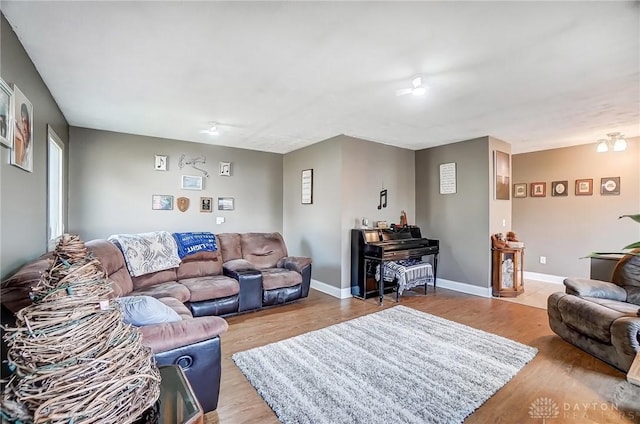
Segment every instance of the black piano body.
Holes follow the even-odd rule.
[[[421,259],[425,256],[431,256],[434,275],[434,289],[437,269],[437,261],[439,250],[439,240],[425,238],[421,236],[420,228],[416,226],[409,226],[386,229],[351,229],[351,292],[353,296],[365,299],[372,297],[379,296],[382,303],[382,293],[390,292],[395,288],[395,284],[385,282],[381,292],[375,277],[375,266],[384,263],[382,262],[413,258]]]

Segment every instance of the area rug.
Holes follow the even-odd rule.
[[[403,306],[395,307],[275,343],[234,354],[232,359],[284,424],[303,423],[323,424],[364,423],[460,423],[510,380],[526,364],[536,355],[537,349],[482,331]]]

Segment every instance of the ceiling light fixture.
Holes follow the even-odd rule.
[[[212,136],[216,136],[219,135],[219,131],[215,122],[211,122],[210,124],[211,126],[209,129],[205,130],[201,130],[200,133],[203,133],[208,134]]]
[[[599,153],[607,152],[611,148],[617,152],[626,150],[627,146],[627,142],[625,138],[618,132],[607,133],[608,139],[602,139],[598,140],[597,151]]]
[[[415,96],[420,96],[425,94],[427,90],[427,86],[423,85],[422,82],[421,77],[416,77],[411,81],[412,88],[400,89],[396,91],[396,96],[400,96],[408,94],[411,94]]]

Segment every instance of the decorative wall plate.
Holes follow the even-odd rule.
[[[187,210],[188,210],[190,202],[189,198],[183,197],[178,197],[176,201],[178,209],[182,212],[184,212]]]

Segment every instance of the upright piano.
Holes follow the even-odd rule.
[[[385,261],[391,261],[414,258],[421,259],[425,256],[430,256],[434,275],[434,290],[436,285],[437,263],[439,251],[439,240],[425,238],[421,236],[420,228],[416,226],[406,226],[387,229],[351,229],[351,292],[353,296],[365,299],[379,295],[380,304],[384,293],[392,290],[396,286],[385,282],[378,283],[375,279],[375,270],[377,265],[383,266]]]

